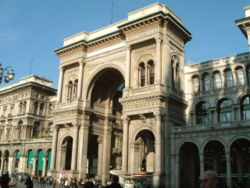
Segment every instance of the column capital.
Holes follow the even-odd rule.
[[[132,50],[132,45],[128,44],[127,43],[125,47],[126,49],[127,50]]]
[[[121,117],[123,121],[128,121],[128,122],[132,119],[127,115],[122,115],[122,117]]]
[[[97,141],[98,144],[101,144],[103,141],[102,135],[101,137],[99,134]]]
[[[162,41],[162,37],[158,36],[155,37],[156,43],[161,43]]]
[[[52,129],[56,131],[58,131],[59,127],[59,126],[54,124],[53,126],[52,124]]]
[[[153,115],[156,117],[160,117],[164,116],[164,113],[160,111],[155,111],[157,112],[153,112]]]

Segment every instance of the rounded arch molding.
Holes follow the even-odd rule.
[[[134,142],[135,142],[136,136],[142,131],[150,131],[153,135],[155,140],[156,136],[155,133],[151,127],[149,126],[145,127],[140,127],[133,131],[133,133],[131,137],[131,141]]]
[[[199,144],[199,141],[194,139],[190,140],[183,140],[176,144],[178,146],[176,147],[175,148],[175,153],[179,154],[181,147],[186,143],[190,143],[194,144],[197,148],[200,153],[200,150],[201,144]]]
[[[229,141],[227,147],[230,148],[231,148],[232,144],[237,140],[242,139],[248,140],[250,143],[250,138],[246,136],[242,136],[241,134],[241,136],[237,135],[235,136],[233,136]]]
[[[69,133],[66,133],[62,135],[61,138],[58,143],[59,143],[59,147],[60,147],[65,139],[65,138],[70,137],[74,140],[74,136],[73,135]]]
[[[120,72],[124,79],[125,81],[125,65],[122,65],[124,64],[118,62],[117,64],[112,63],[101,65],[94,69],[90,75],[90,76],[87,77],[86,80],[87,81],[85,85],[86,91],[83,95],[84,100],[85,99],[89,99],[90,95],[89,95],[91,92],[94,86],[95,81],[98,79],[98,75],[103,71],[106,69],[114,69],[119,72]]]
[[[151,60],[155,63],[155,59],[153,55],[151,54],[147,53],[141,56],[137,59],[137,66],[142,62],[146,63]]]
[[[225,149],[227,148],[227,144],[224,142],[226,141],[218,137],[211,137],[213,138],[208,138],[203,141],[201,145],[201,151],[203,152],[207,144],[212,141],[216,141],[222,144]]]

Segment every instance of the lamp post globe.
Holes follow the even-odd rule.
[[[4,76],[4,82],[7,83],[12,80],[14,79],[15,75],[13,68],[9,66],[5,68],[3,66],[1,62],[0,65],[0,85],[2,82]]]

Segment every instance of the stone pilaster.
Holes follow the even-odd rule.
[[[153,114],[155,115],[155,131],[156,135],[155,142],[155,167],[153,181],[153,187],[159,187],[160,183],[160,181],[162,170],[162,164],[163,166],[162,159],[162,125],[161,118],[162,118],[160,113],[158,112]]]
[[[72,152],[71,169],[73,171],[77,170],[76,169],[76,167],[77,155],[78,143],[79,127],[78,125],[75,125],[74,130],[73,146]]]
[[[64,72],[64,68],[62,67],[60,67],[59,78],[58,84],[58,88],[57,101],[60,102],[61,102],[62,98],[62,92],[63,82]]]
[[[155,69],[156,76],[155,74],[156,78],[156,84],[161,84],[161,71],[162,73],[161,66],[162,66],[161,61],[161,44],[162,40],[159,38],[154,39],[156,40],[156,68],[155,66],[156,70]]]
[[[42,176],[46,176],[46,167],[47,161],[46,157],[43,157],[42,161],[43,159],[43,167],[42,172]]]
[[[204,174],[204,153],[202,151],[199,153],[200,163],[200,175]]]
[[[82,97],[81,94],[82,96],[82,90],[83,86],[82,81],[83,83],[83,72],[84,64],[85,63],[81,62],[79,64],[80,68],[79,66],[79,78],[77,79],[79,79],[78,83],[78,87],[77,96],[78,99]]]
[[[232,182],[231,181],[232,177],[231,172],[231,161],[230,152],[228,151],[227,150],[225,154],[226,156],[226,175],[227,173],[226,179],[228,187],[231,188],[232,186]]]
[[[52,155],[51,160],[52,158],[51,163],[51,170],[55,170],[56,168],[57,149],[58,145],[57,147],[58,137],[58,130],[59,130],[57,126],[55,125],[53,129],[53,134],[52,149]]]
[[[10,175],[13,173],[13,166],[14,160],[14,156],[10,155],[9,157],[8,166],[8,171]]]
[[[80,127],[79,134],[78,152],[79,162],[78,164],[79,168],[79,178],[85,179],[86,178],[87,166],[87,156],[88,146],[89,128],[89,120],[88,118],[83,121],[83,125]]]
[[[33,160],[33,164],[32,175],[35,176],[36,174],[37,162],[37,158],[34,157]]]
[[[102,173],[102,169],[103,159],[102,161],[103,157],[103,141],[101,136],[99,136],[97,141],[98,143],[98,159],[97,174],[100,178]]]
[[[108,117],[105,117],[103,139],[103,161],[105,161],[105,163],[103,163],[102,170],[102,175],[101,180],[102,178],[102,183],[104,183],[108,180],[110,164],[110,160],[111,138],[111,128],[109,124],[109,120]]]
[[[130,88],[130,84],[131,76],[130,74],[131,70],[131,47],[132,46],[128,45],[126,47],[126,66],[125,81],[125,88]]]
[[[126,173],[128,170],[128,141],[129,125],[129,117],[125,117],[124,119],[123,117],[123,143],[122,148],[123,146],[122,151],[122,171],[124,171]]]

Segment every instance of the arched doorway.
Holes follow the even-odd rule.
[[[232,185],[233,185],[237,183],[242,183],[246,185],[250,186],[250,145],[250,141],[246,139],[238,139],[232,143],[231,148],[231,161],[232,181]]]
[[[122,114],[122,106],[119,100],[122,97],[124,85],[124,79],[122,75],[118,70],[111,68],[107,68],[98,73],[91,82],[88,94],[88,98],[90,102],[90,110],[92,114],[90,118],[90,122],[88,142],[88,151],[87,155],[88,159],[88,170],[87,174],[92,177],[97,175],[102,177],[102,181],[106,181],[109,175],[109,171],[112,170],[121,169],[122,141],[122,122],[121,118]]]
[[[51,170],[51,157],[52,153],[51,149],[49,149],[46,154],[46,159],[47,157],[46,164],[46,175],[48,171]]]
[[[35,174],[39,175],[37,176],[42,176],[43,175],[42,171],[43,173],[44,163],[44,159],[43,161],[44,155],[44,154],[43,150],[38,150],[37,155],[37,160],[36,169],[36,173]]]
[[[18,150],[16,151],[14,157],[15,155],[14,168],[14,172],[18,172],[19,168],[20,160],[21,156],[21,152]]]
[[[9,165],[9,158],[10,154],[8,150],[7,149],[4,153],[3,158],[3,172],[2,173],[6,172],[10,169],[8,169]]]
[[[31,174],[32,172],[33,166],[34,168],[34,151],[32,150],[28,150],[27,165],[28,173]]]
[[[180,188],[198,188],[199,186],[199,182],[200,168],[199,151],[197,147],[194,143],[189,142],[185,142],[181,147],[179,152],[180,170],[180,183],[179,181]]]
[[[73,139],[71,136],[67,136],[63,141],[61,147],[61,163],[64,170],[71,170],[72,153]]]
[[[155,149],[154,145],[155,141],[155,138],[152,132],[148,130],[141,130],[137,135],[135,139],[134,154],[134,173],[153,173],[155,164],[154,165],[155,157]]]
[[[90,134],[89,137],[89,146],[90,146],[92,147],[88,147],[88,152],[87,156],[88,162],[88,173],[89,177],[95,177],[95,176],[97,172],[97,166],[98,152],[98,148],[97,137],[96,135]]]
[[[204,150],[204,163],[205,170],[213,170],[218,173],[221,183],[224,184],[226,177],[226,162],[225,149],[223,145],[219,141],[213,140],[209,142],[208,142],[205,147]]]

